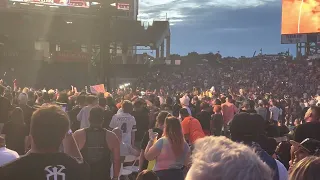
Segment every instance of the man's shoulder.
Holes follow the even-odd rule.
[[[21,157],[16,159],[16,160],[6,164],[2,166],[1,167],[1,171],[5,171],[11,169],[20,169],[21,165],[22,167],[24,163],[25,164],[26,161],[28,161],[28,157],[26,156],[21,156]],[[14,155],[12,154],[11,154],[12,156]]]
[[[5,152],[6,155],[18,158],[19,156],[19,154],[17,152],[10,149],[7,149],[6,147]]]
[[[89,168],[89,166],[83,162],[82,164],[77,160],[63,153],[57,153],[55,154],[31,154],[21,157],[15,161],[0,167],[0,176],[4,175],[3,176],[5,180],[21,179],[19,176],[23,175],[25,179],[42,179],[43,174],[38,172],[43,172],[44,169],[47,172],[51,171],[55,168],[61,171],[67,170],[66,174],[67,173],[71,173],[73,178],[71,179],[79,179],[75,177],[86,175]],[[18,171],[21,174],[17,174]]]

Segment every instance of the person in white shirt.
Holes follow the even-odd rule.
[[[284,165],[279,161],[276,159],[275,160],[277,164],[279,175],[279,180],[288,180],[288,172]]]
[[[137,131],[136,126],[136,121],[134,117],[130,114],[133,110],[133,106],[131,102],[129,101],[124,101],[121,108],[123,112],[119,112],[113,116],[109,126],[112,131],[114,128],[118,128],[121,129],[122,133],[122,142],[124,142],[126,144],[130,144],[134,146],[135,138],[135,132]]]
[[[0,166],[4,165],[13,161],[19,158],[19,156],[17,152],[11,150],[6,148],[5,144],[5,140],[1,135],[0,137]]]
[[[281,111],[276,105],[275,103],[277,102],[274,101],[270,101],[270,103],[271,107],[269,108],[270,114],[270,119],[274,121],[278,121],[279,120],[279,116],[280,116],[282,112]]]
[[[187,94],[185,95],[181,98],[180,97],[180,101],[182,108],[188,109],[187,110],[190,115],[192,115],[192,113],[189,107],[190,99]]]
[[[96,96],[95,96],[89,95],[91,96],[86,97],[86,102],[87,100],[88,105],[82,108],[80,112],[79,112],[77,116],[77,120],[80,121],[80,129],[87,128],[90,126],[89,117],[91,109],[98,104],[98,100]]]

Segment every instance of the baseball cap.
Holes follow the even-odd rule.
[[[254,141],[258,139],[260,135],[261,135],[265,134],[264,129],[264,125],[265,123],[263,119],[260,115],[256,114],[243,113],[239,113],[234,116],[234,118],[231,123],[230,126],[231,139],[234,141]]]
[[[294,132],[293,137],[293,141],[300,143],[306,139],[309,138],[314,139],[320,141],[320,122],[307,122],[309,123],[302,124],[298,126]]]
[[[308,138],[304,140],[300,143],[296,142],[297,141],[290,140],[290,143],[294,146],[300,149],[302,149],[306,151],[311,155],[314,155],[319,153],[320,151],[320,141],[310,138]]]

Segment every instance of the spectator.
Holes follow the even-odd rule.
[[[143,170],[143,171],[139,173],[136,179],[137,180],[159,180],[159,179],[155,172],[146,170]]]
[[[308,138],[306,139],[300,143],[299,143],[295,141],[290,141],[291,145],[292,143],[291,152],[291,168],[297,163],[304,158],[310,156],[319,156],[320,154],[320,141],[314,139]]]
[[[70,120],[71,125],[71,129],[73,132],[79,129],[80,129],[80,123],[77,119],[77,115],[80,113],[81,109],[85,107],[86,97],[85,95],[81,95],[76,98],[76,104],[72,109],[72,110],[68,112],[68,113]]]
[[[84,162],[72,134],[69,130],[69,120],[67,115],[60,107],[54,106],[46,106],[36,110],[32,117],[31,124],[30,136],[32,140],[31,149],[28,154],[0,168],[0,174],[1,180],[14,180],[24,178],[24,179],[41,180],[53,177],[68,177],[68,180],[88,180],[88,168]],[[65,153],[59,153],[59,146],[63,143]]]
[[[285,169],[289,169],[289,162],[291,158],[290,152],[291,146],[291,144],[287,141],[283,141],[285,142],[280,142],[277,147],[276,149],[276,153],[278,157],[278,160],[287,168]]]
[[[143,137],[146,131],[147,133],[149,126],[149,110],[146,108],[145,103],[142,99],[137,99],[139,100],[135,101],[133,107],[134,107],[134,111],[132,113],[136,121],[136,124],[137,130],[135,134],[135,137],[136,145],[140,143],[141,143]],[[137,146],[135,147],[140,147],[138,146]]]
[[[107,104],[110,109],[110,111],[113,113],[111,114],[116,114],[118,110],[117,106],[116,106],[114,101],[112,97],[111,96],[107,96],[109,97],[106,97]]]
[[[149,135],[150,139],[145,151],[145,158],[150,161],[156,159],[156,163],[154,169],[153,169],[156,173],[160,180],[184,180],[184,177],[182,169],[183,166],[188,164],[189,160],[190,152],[188,144],[185,141],[183,136],[180,122],[177,118],[173,117],[168,117],[165,121],[164,137],[157,140],[156,144],[152,144],[157,136],[150,128]]]
[[[180,116],[179,115],[179,112],[182,107],[181,106],[180,102],[180,98],[178,95],[176,98],[176,101],[172,108],[172,112],[173,114],[172,115],[176,117]]]
[[[212,112],[212,108],[210,107],[208,103],[204,102],[202,103],[201,103],[200,107],[201,111],[196,115],[198,116],[196,116],[200,123],[205,134],[206,135],[210,135],[210,124]]]
[[[24,155],[25,153],[27,143],[28,133],[29,131],[24,121],[24,117],[22,109],[17,107],[18,108],[15,108],[10,117],[9,120],[4,126],[2,133],[6,140],[6,144],[8,148],[15,151],[20,155]]]
[[[223,179],[230,180],[272,180],[272,172],[268,166],[260,160],[258,156],[248,147],[244,145],[233,142],[224,137],[206,137],[196,142],[192,161],[193,163],[187,175],[186,180],[195,180],[202,179],[219,180]]]
[[[173,111],[173,101],[171,97],[167,97],[164,104],[161,105],[161,109],[170,113],[174,112]]]
[[[232,96],[228,96],[226,99],[226,102],[221,105],[223,118],[224,120],[224,130],[225,132],[223,133],[227,134],[229,127],[228,123],[232,120],[234,116],[237,112],[238,111],[236,107],[232,102],[233,102]]]
[[[290,180],[315,180],[320,179],[320,170],[319,172],[320,166],[320,159],[319,157],[311,156],[309,157],[307,157],[302,160],[294,166],[290,173]]]
[[[311,117],[311,121],[316,122],[320,122],[320,106],[312,106],[311,109],[311,115],[312,113]]]
[[[28,104],[27,106],[28,100],[28,95],[24,93],[20,93],[18,97],[18,107],[20,107],[23,111],[24,121],[27,127],[28,132],[29,134],[31,119],[32,115],[35,110],[34,108],[29,106]]]
[[[184,135],[185,138],[190,145],[194,144],[196,140],[197,140],[206,136],[205,135],[201,126],[200,122],[189,114],[187,109],[183,108],[180,111],[180,116],[182,119],[181,125],[182,127],[182,131]]]
[[[264,126],[265,122],[262,117],[256,114],[242,113],[235,115],[230,127],[231,137],[232,141],[241,142],[251,147],[259,155],[260,159],[264,162],[270,167],[273,172],[273,180],[286,180],[288,175],[286,170],[282,164],[279,161],[275,160],[262,148],[262,143],[266,143],[261,137],[264,133]]]
[[[190,99],[187,94],[185,95],[181,98],[180,97],[180,101],[181,107],[187,109],[187,110],[190,116],[191,114],[192,116],[192,112],[189,106],[190,100]]]
[[[1,132],[3,127],[6,122],[8,122],[9,114],[9,112],[11,108],[11,104],[10,102],[7,98],[3,97],[5,89],[5,87],[0,84],[0,134]]]
[[[131,144],[134,148],[135,138],[135,132],[137,131],[136,126],[136,121],[134,117],[131,114],[133,110],[133,106],[131,102],[129,101],[124,101],[122,104],[122,113],[121,111],[116,114],[113,116],[109,126],[112,129],[117,128],[121,129],[122,133],[122,142],[124,142],[126,144]]]
[[[118,179],[119,175],[120,167],[120,143],[118,139],[114,133],[102,128],[102,124],[104,120],[104,109],[98,106],[91,109],[89,118],[90,126],[87,128],[78,130],[74,134],[74,136],[79,148],[84,159],[90,166],[90,179],[99,180],[105,180],[110,179],[110,171],[107,170],[111,168],[111,155],[113,162],[113,171],[114,179]]]
[[[219,136],[222,135],[222,128],[224,123],[223,121],[223,117],[221,113],[221,106],[219,105],[215,105],[214,108],[214,114],[212,115],[211,128],[211,134],[215,136]]]
[[[145,134],[141,143],[141,150],[139,162],[139,168],[140,170],[144,170],[147,169],[148,165],[148,161],[146,160],[144,156],[145,150],[148,144],[150,138],[148,132],[145,132]],[[154,129],[153,127],[153,132],[156,133],[158,133],[158,135],[157,139],[159,139],[162,137],[163,133],[164,126],[165,120],[170,114],[167,112],[163,111],[159,113],[156,119],[156,123]]]
[[[91,95],[86,97],[87,106],[83,107],[77,116],[77,120],[80,122],[80,126],[81,130],[82,128],[86,128],[90,126],[89,119],[91,109],[98,104],[98,100],[96,96],[93,96]]]
[[[264,104],[263,100],[259,100],[258,103],[258,107],[256,109],[257,114],[258,114],[265,120],[267,120],[267,110],[264,106]]]
[[[250,105],[249,101],[244,101],[242,105],[242,109],[241,107],[240,112],[255,113],[257,113],[256,110],[252,109]]]
[[[278,121],[281,114],[281,110],[276,106],[276,101],[272,100],[271,102],[270,100],[270,105],[271,107],[269,108],[270,114],[270,119],[271,121],[275,121],[275,123],[276,125]]]
[[[20,157],[19,156],[18,153],[14,151],[7,148],[6,147],[5,140],[6,139],[1,136],[0,137],[0,173],[1,171],[1,166],[2,166],[15,160]]]

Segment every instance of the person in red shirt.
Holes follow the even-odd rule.
[[[233,119],[235,115],[238,111],[237,107],[232,103],[233,101],[232,97],[230,94],[226,99],[226,103],[223,103],[221,106],[222,110],[222,114],[224,123],[224,127],[223,129],[224,135],[228,137],[229,135],[229,124]]]
[[[224,122],[224,124],[228,124],[233,118],[234,116],[237,112],[238,111],[236,106],[232,103],[233,99],[232,101],[232,96],[228,96],[226,100],[226,103],[225,103],[221,105],[222,111]]]
[[[181,126],[182,124],[182,130],[186,140],[191,145],[195,143],[195,141],[201,138],[205,137],[202,127],[200,123],[197,119],[193,117],[189,114],[187,109],[183,108],[180,111],[180,116],[182,119]]]

